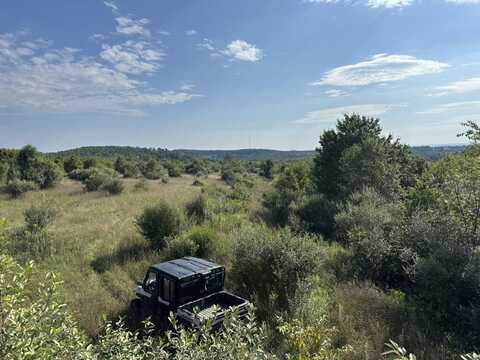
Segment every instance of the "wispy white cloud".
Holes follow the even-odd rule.
[[[195,85],[189,82],[185,82],[180,86],[180,90],[185,91],[192,91],[195,87]]]
[[[419,0],[362,0],[358,1],[354,0],[303,0],[303,2],[308,3],[323,3],[330,4],[343,3],[351,5],[362,4],[365,6],[376,9],[380,8],[393,9],[400,9],[411,6]],[[448,3],[459,4],[480,4],[480,0],[443,0]]]
[[[462,113],[467,112],[472,112],[477,113],[480,109],[480,101],[464,101],[462,102],[456,102],[441,104],[429,109],[421,111],[417,111],[416,114],[425,115],[429,115],[440,114],[450,112]]]
[[[114,1],[104,1],[104,5],[108,7],[113,11],[117,11],[119,10],[117,6]]]
[[[193,29],[185,31],[185,34],[188,36],[193,36],[198,34],[198,32],[196,30]]]
[[[242,61],[255,62],[260,61],[263,57],[263,50],[256,47],[256,45],[251,44],[243,40],[236,40],[228,44],[225,50],[224,49],[221,53],[234,59]]]
[[[165,54],[161,49],[153,48],[149,42],[141,41],[137,42],[130,40],[125,43],[111,46],[106,44],[102,45],[103,51],[100,53],[100,57],[114,65],[115,69],[121,72],[130,74],[153,73],[159,68],[159,61],[163,58]]]
[[[332,98],[349,96],[351,94],[347,92],[342,90],[336,89],[331,89],[333,90],[328,90],[324,92],[327,96]]]
[[[127,16],[120,16],[114,19],[117,23],[116,28],[117,34],[128,35],[140,35],[146,37],[151,37],[151,32],[146,27],[150,22],[147,18],[142,18],[137,20]]]
[[[207,50],[212,52],[217,51],[217,50],[214,45],[213,41],[207,38],[204,38],[202,42],[197,44],[197,47],[202,50]]]
[[[131,77],[130,73],[136,73],[138,69],[129,63],[133,59],[124,56],[122,51],[126,49],[141,58],[144,63],[161,60],[162,54],[147,47],[141,41],[122,44],[119,51],[112,51],[112,58],[106,55],[106,50],[111,50],[114,46],[104,49],[100,56],[84,56],[80,50],[69,48],[44,48],[36,46],[30,48],[33,53],[26,51],[19,45],[28,43],[15,34],[0,34],[0,104],[12,110],[19,109],[27,111],[44,112],[62,112],[69,113],[102,112],[131,115],[138,115],[143,113],[145,107],[186,102],[198,96],[187,90],[173,91],[160,91],[150,88],[147,83]],[[130,68],[119,68],[119,64],[129,64]],[[39,44],[34,40],[29,40],[33,44]],[[105,64],[100,60],[106,60]]]
[[[367,6],[368,6],[372,8],[401,8],[409,6],[413,4],[414,0],[368,0]]]
[[[102,41],[106,39],[108,37],[106,36],[105,35],[96,33],[96,34],[91,35],[89,39],[91,40],[98,41]]]
[[[202,42],[197,44],[197,48],[201,50],[205,50],[209,51],[212,57],[227,57],[232,60],[252,62],[257,62],[263,59],[264,53],[262,49],[260,49],[255,45],[247,42],[243,40],[236,40],[231,42],[224,48],[217,48],[212,40],[205,37]]]
[[[397,55],[379,54],[374,56],[370,59],[356,64],[348,65],[335,68],[325,73],[321,80],[311,83],[311,85],[317,86],[321,85],[342,86],[364,86],[402,80],[415,76],[438,73],[443,71],[450,65],[432,60],[419,59],[412,56],[404,55]]]
[[[403,8],[409,6],[413,4],[415,0],[362,0],[360,3],[371,8]],[[304,0],[304,2],[311,3],[329,3],[327,4],[344,3],[354,5],[359,3],[360,1],[344,0]]]
[[[458,4],[480,4],[480,0],[445,0],[446,2]]]
[[[434,92],[429,95],[434,96],[442,96],[452,94],[462,94],[470,92],[480,91],[480,76],[471,78],[459,81],[453,82],[447,85],[442,86],[438,86],[434,88]]]
[[[400,105],[384,104],[361,104],[359,105],[354,105],[339,107],[327,108],[315,111],[308,112],[305,116],[294,121],[294,123],[301,124],[328,123],[333,123],[345,114],[356,113],[367,116],[377,116],[386,113],[392,109],[397,107]]]

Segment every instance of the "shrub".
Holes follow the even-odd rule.
[[[188,217],[197,223],[201,223],[204,222],[207,216],[207,201],[205,197],[206,196],[201,195],[197,197],[192,201],[186,204],[186,213]]]
[[[119,179],[111,179],[102,185],[101,189],[107,192],[112,195],[117,195],[123,192],[124,191],[124,187],[123,182]]]
[[[269,159],[261,163],[260,168],[260,175],[270,180],[273,179],[273,171],[274,165],[273,161]]]
[[[204,186],[204,183],[198,179],[195,179],[192,184],[192,186],[197,186],[201,187]]]
[[[85,180],[84,181],[85,190],[91,192],[100,190],[102,186],[113,180],[108,176],[108,175],[102,172],[95,172]]]
[[[195,175],[200,174],[208,174],[208,170],[203,160],[195,159],[192,162],[186,165],[185,170],[187,174]]]
[[[98,160],[95,158],[88,158],[83,161],[83,168],[85,169],[94,168],[98,166],[99,164]]]
[[[148,187],[148,183],[146,179],[143,178],[141,179],[135,183],[134,188],[135,191],[147,191],[149,186]]]
[[[231,277],[238,292],[247,297],[255,296],[254,302],[258,309],[259,313],[263,319],[271,318],[272,314],[290,310],[289,299],[297,290],[301,279],[306,279],[319,271],[324,258],[324,254],[315,237],[309,236],[296,235],[287,229],[272,233],[263,227],[240,228],[235,239]]]
[[[87,169],[75,169],[68,173],[68,177],[73,180],[84,181],[94,173],[99,170],[95,168],[89,168]]]
[[[65,173],[69,173],[73,171],[81,168],[83,164],[82,163],[81,159],[77,156],[71,156],[65,160],[63,164]]]
[[[176,162],[172,161],[165,163],[165,166],[168,172],[168,176],[171,177],[180,177],[182,173],[182,169],[180,164]]]
[[[223,168],[221,174],[221,179],[227,183],[228,185],[233,186],[235,183],[237,179],[237,175],[233,169],[229,167],[225,168]]]
[[[126,178],[134,178],[138,177],[140,172],[139,171],[138,167],[133,163],[132,162],[128,162],[124,165],[122,173]]]
[[[187,235],[188,238],[193,241],[197,248],[195,253],[197,257],[201,257],[210,258],[215,248],[217,241],[217,234],[210,227],[202,226],[196,226],[191,229]]]
[[[331,322],[330,316],[331,304],[329,293],[322,286],[319,279],[315,278],[312,282],[304,283],[298,293],[293,296],[294,310],[292,318],[286,321],[282,319],[279,331],[284,337],[286,346],[287,358],[298,359],[333,360],[355,359],[352,346],[340,344],[338,340],[338,330]]]
[[[299,163],[288,167],[282,170],[275,182],[272,190],[264,194],[262,202],[265,210],[265,217],[267,221],[274,225],[283,226],[290,224],[294,218],[298,207],[305,195],[309,185],[308,168],[303,164]]]
[[[167,172],[166,171],[160,163],[159,161],[152,159],[143,164],[142,171],[143,176],[148,179],[155,180],[161,179],[163,177],[167,176]]]
[[[321,234],[327,237],[331,236],[333,232],[335,222],[334,218],[336,210],[336,204],[332,201],[327,199],[321,195],[317,195],[310,197],[300,205],[296,211],[296,214],[300,223],[301,229],[311,232]]]
[[[13,198],[17,198],[29,191],[37,190],[39,188],[38,187],[34,182],[21,180],[12,180],[3,187],[3,192],[8,194]]]
[[[176,235],[180,232],[182,221],[182,217],[179,210],[165,202],[161,202],[157,206],[151,207],[147,207],[141,215],[136,220],[136,224],[141,234],[157,248],[162,248],[165,246],[167,238]]]
[[[2,328],[0,338],[0,359],[66,359],[83,358],[87,351],[87,339],[79,328],[74,318],[62,302],[60,298],[60,280],[52,273],[43,274],[30,263],[23,267],[19,266],[12,258],[0,254],[0,288],[2,292],[2,305],[0,309],[0,316]]]
[[[56,211],[52,208],[48,206],[34,206],[24,211],[24,216],[26,225],[26,229],[31,232],[36,232],[45,230],[50,223],[55,219]]]
[[[354,236],[353,234],[361,232],[383,236],[384,231],[401,221],[402,215],[401,207],[396,203],[387,200],[371,188],[366,188],[361,191],[353,194],[349,197],[345,204],[341,206],[338,213],[335,217],[336,238],[341,242],[348,243],[350,237]]]
[[[199,248],[197,244],[190,237],[186,236],[178,236],[169,241],[167,245],[167,251],[166,251],[168,259],[175,259],[187,256],[197,256],[198,248]]]

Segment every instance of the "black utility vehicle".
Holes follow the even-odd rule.
[[[143,281],[138,283],[136,291],[137,298],[132,303],[133,310],[137,321],[151,316],[154,322],[162,328],[166,327],[170,312],[174,313],[179,321],[193,328],[199,328],[206,320],[211,320],[213,327],[220,327],[228,310],[236,309],[237,315],[241,318],[246,315],[249,301],[224,291],[225,271],[224,267],[203,259],[192,257],[185,257],[180,259],[164,262],[150,267]]]

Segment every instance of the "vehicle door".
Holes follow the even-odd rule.
[[[153,269],[149,269],[144,279],[141,289],[137,292],[143,304],[143,308],[147,311],[146,316],[154,315],[157,311],[157,298],[159,290],[159,276],[158,271]]]
[[[159,308],[162,314],[162,316],[167,317],[171,311],[173,312],[176,310],[175,305],[176,307],[176,302],[175,298],[176,294],[175,287],[175,280],[169,276],[165,274],[159,273],[159,289],[158,296],[157,301],[158,299]]]

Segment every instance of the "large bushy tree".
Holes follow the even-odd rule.
[[[346,114],[343,119],[337,121],[336,129],[328,130],[321,135],[316,157],[314,159],[313,180],[318,192],[323,194],[329,198],[342,201],[352,193],[359,190],[366,185],[387,196],[394,196],[398,189],[399,184],[407,186],[412,182],[410,172],[415,171],[418,166],[410,164],[414,158],[410,151],[391,136],[383,136],[379,119],[362,116],[355,114]]]

